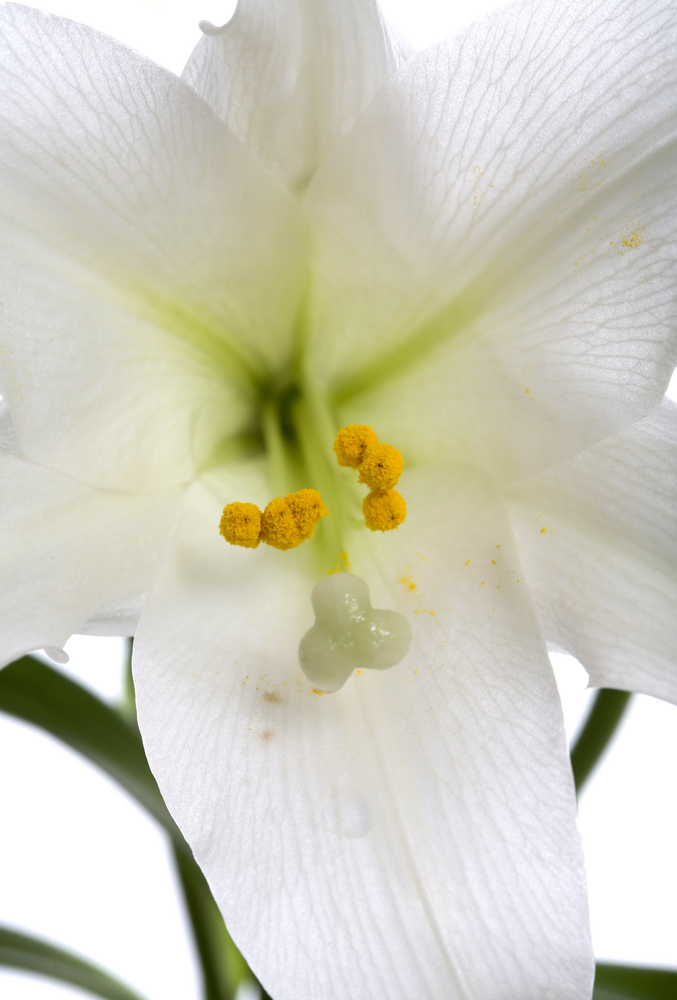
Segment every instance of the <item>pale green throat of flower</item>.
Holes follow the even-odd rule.
[[[398,612],[374,609],[371,604],[367,585],[361,578],[344,570],[349,567],[346,551],[341,551],[336,567],[314,587],[311,598],[317,621],[301,639],[298,653],[299,665],[317,693],[334,693],[342,687],[355,669],[386,669],[399,663],[407,654],[411,641],[411,629],[406,619]],[[317,489],[305,488],[271,500],[262,512],[254,503],[237,501],[225,506],[220,523],[220,533],[229,544],[256,549],[261,542],[282,551],[295,548],[312,538],[319,521],[330,514]],[[398,449],[379,441],[371,426],[349,425],[338,432],[333,449],[339,466],[353,468],[359,472],[359,481],[371,489],[362,502],[363,523],[370,530],[383,532],[397,529],[406,518],[406,502],[394,488],[402,472],[403,460]]]

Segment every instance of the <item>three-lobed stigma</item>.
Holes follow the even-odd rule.
[[[401,453],[391,445],[379,442],[371,426],[351,424],[340,430],[333,446],[339,465],[353,468],[359,471],[358,481],[369,486],[371,491],[363,501],[363,511],[367,527],[373,531],[388,531],[398,528],[406,518],[406,504],[402,496],[392,488],[397,484],[403,469],[404,463]]]
[[[299,665],[316,692],[325,694],[334,693],[342,687],[355,669],[386,670],[400,663],[408,653],[412,639],[411,626],[400,612],[372,608],[368,587],[364,580],[349,572],[341,572],[326,577],[314,587],[311,598],[316,620],[314,624],[302,638],[298,653]]]
[[[330,515],[318,491],[313,489],[303,489],[282,498],[276,498],[270,501],[262,513],[256,505],[249,503],[233,502],[224,508],[220,524],[220,534],[231,544],[254,549],[262,542],[280,550],[286,550],[296,547],[311,537],[320,518]]]

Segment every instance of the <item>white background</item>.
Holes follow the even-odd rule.
[[[0,714],[0,921],[45,937],[87,956],[129,983],[150,1000],[198,1000],[198,975],[167,846],[157,826],[115,785],[85,761],[42,733]],[[592,927],[596,954],[603,959],[677,966],[677,708],[647,697],[637,697],[618,736],[580,801],[580,821],[588,870]],[[86,22],[116,36],[178,73],[200,34],[197,21],[226,22],[235,4],[231,0],[45,0],[42,8]],[[428,44],[500,3],[484,0],[462,3],[446,0],[382,0],[382,6],[417,48]],[[62,669],[113,702],[120,697],[122,680],[122,641],[74,637],[66,646],[72,661]],[[569,734],[573,734],[588,699],[586,671],[571,657],[553,656]],[[20,973],[0,972],[0,996],[9,1000],[83,1000],[84,993]]]

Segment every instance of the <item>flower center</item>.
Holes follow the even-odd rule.
[[[305,488],[271,500],[262,513],[255,504],[237,501],[229,504],[224,508],[220,524],[220,533],[229,544],[255,549],[261,541],[280,550],[292,549],[312,537],[319,520],[330,514],[317,489]],[[397,528],[406,518],[406,505],[403,498],[392,488],[398,481],[404,465],[400,452],[391,445],[379,442],[372,428],[366,425],[349,425],[339,431],[333,446],[338,465],[359,470],[359,481],[369,486],[371,491],[362,503],[366,527],[373,531],[389,531]]]
[[[372,531],[386,532],[398,528],[406,518],[406,503],[395,489],[404,465],[400,452],[390,444],[380,442],[371,426],[350,424],[340,430],[334,440],[330,417],[317,398],[312,396],[295,399],[293,407],[293,434],[285,433],[279,407],[267,405],[263,413],[263,426],[270,467],[270,479],[273,486],[285,488],[302,475],[314,484],[272,499],[262,512],[254,503],[239,500],[225,505],[220,524],[220,533],[229,544],[255,549],[262,542],[279,550],[290,550],[319,534],[313,545],[327,576],[315,586],[311,598],[317,621],[301,640],[298,654],[300,666],[318,694],[337,692],[355,669],[388,669],[406,657],[411,641],[411,627],[399,612],[372,608],[367,584],[350,572],[344,537],[345,530],[361,524]],[[363,500],[361,518],[354,485],[347,482],[341,467],[358,471],[358,481],[371,490]]]

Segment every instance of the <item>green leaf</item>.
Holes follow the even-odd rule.
[[[579,794],[585,783],[602,757],[626,711],[632,695],[628,692],[611,689],[600,689],[595,697],[582,730],[571,751],[571,760],[576,789]]]
[[[46,730],[82,754],[105,771],[139,801],[174,837],[181,836],[167,809],[148,765],[138,732],[119,713],[82,687],[62,674],[30,656],[25,656],[0,671],[0,710]]]
[[[101,970],[76,956],[43,941],[0,925],[0,965],[30,972],[66,982],[107,1000],[143,1000],[139,995]]]
[[[233,1000],[239,984],[245,980],[253,981],[253,976],[229,934],[203,874],[196,862],[190,848],[169,813],[147,762],[133,712],[134,698],[133,687],[128,686],[122,711],[116,710],[61,673],[27,655],[0,671],[0,710],[46,730],[102,768],[144,806],[164,827],[171,837],[177,867],[202,967],[205,1000]]]
[[[595,987],[592,1000],[675,1000],[677,996],[677,971],[602,963],[598,963],[596,967]]]

